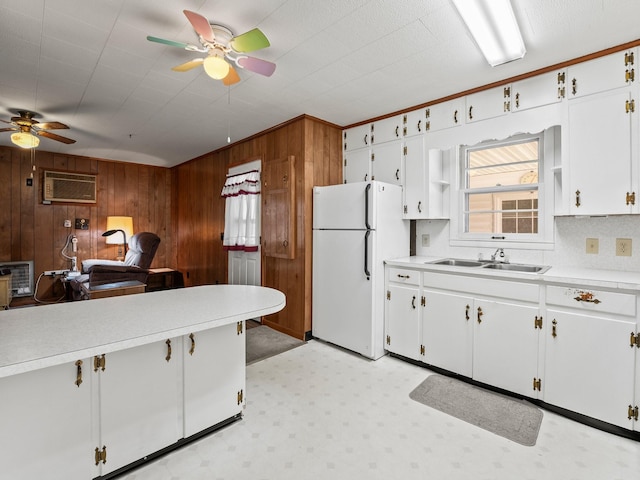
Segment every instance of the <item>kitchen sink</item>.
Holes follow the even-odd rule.
[[[437,265],[459,266],[466,267],[478,267],[484,264],[478,261],[448,258],[446,259],[436,261],[428,262],[429,263]]]
[[[542,273],[550,268],[546,266],[530,265],[518,264],[496,263],[490,263],[485,265],[484,264],[484,268],[490,269],[512,271],[518,272],[537,273]]]

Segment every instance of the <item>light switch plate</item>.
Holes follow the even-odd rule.
[[[429,247],[430,245],[430,235],[428,234],[422,234],[422,247]]]

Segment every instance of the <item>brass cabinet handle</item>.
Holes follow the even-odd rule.
[[[412,301],[412,309],[415,309],[416,308],[415,303],[416,298],[417,297],[413,296]]]
[[[79,360],[74,363],[77,367],[77,375],[75,383],[78,388],[83,381],[82,378],[82,364],[83,364],[82,360]]]
[[[472,112],[473,106],[470,106],[469,109],[469,119],[472,120],[473,118]]]
[[[576,207],[580,207],[581,204],[580,197],[581,192],[578,190],[577,189],[575,193],[576,195],[576,204],[575,202]]]
[[[454,123],[458,124],[458,110],[455,110],[454,113],[454,117],[453,115],[454,121]]]
[[[572,94],[575,95],[577,94],[577,80],[578,79],[574,78],[572,80]]]
[[[479,308],[478,306],[477,311],[477,320],[478,324],[480,324],[482,320],[483,312],[480,306]]]
[[[399,126],[396,126],[395,131],[395,136],[398,137],[399,137]]]
[[[193,333],[192,332],[189,336],[189,337],[191,341],[191,346],[189,350],[189,354],[192,356],[195,350],[195,338]]]
[[[396,180],[400,180],[400,175],[399,177],[400,169],[397,169],[395,174]]]
[[[365,134],[364,137],[364,144],[367,145],[368,145],[368,134]]]
[[[421,120],[418,120],[417,127],[418,132],[421,132]]]
[[[169,362],[171,358],[172,351],[171,346],[171,340],[169,339],[165,342],[167,346],[167,355],[165,358],[166,361]]]
[[[419,201],[418,204],[417,208],[419,213],[422,213],[421,201]]]
[[[410,277],[410,275],[405,275],[397,274],[397,277],[403,279],[409,279]]]
[[[470,307],[469,305],[466,305],[465,312],[465,318],[467,322],[470,319],[469,315]]]
[[[556,319],[553,319],[552,324],[552,334],[551,334],[553,338],[556,338],[557,336],[557,332],[556,327],[557,329],[557,323]]]

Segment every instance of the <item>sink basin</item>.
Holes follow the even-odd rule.
[[[457,259],[447,258],[449,259],[437,260],[439,261],[428,262],[437,265],[459,266],[466,267],[478,267],[484,264],[477,261],[469,260]]]
[[[535,273],[539,273],[546,270],[550,267],[544,266],[530,265],[516,264],[494,263],[484,265],[484,268],[499,270],[503,270],[521,272]]]

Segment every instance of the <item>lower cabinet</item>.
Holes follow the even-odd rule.
[[[591,291],[584,289],[550,286],[547,293],[547,318],[551,325],[547,330],[546,347],[544,401],[627,429],[640,430],[640,425],[635,417],[640,399],[634,395],[634,378],[637,362],[636,296],[630,294]]]
[[[240,414],[244,405],[245,371],[245,344],[244,321],[176,338],[169,339],[0,379],[0,421],[4,434],[0,436],[0,463],[5,478],[20,479],[44,478],[59,480],[83,480],[112,475],[118,470],[175,444],[180,440],[217,425]]]

